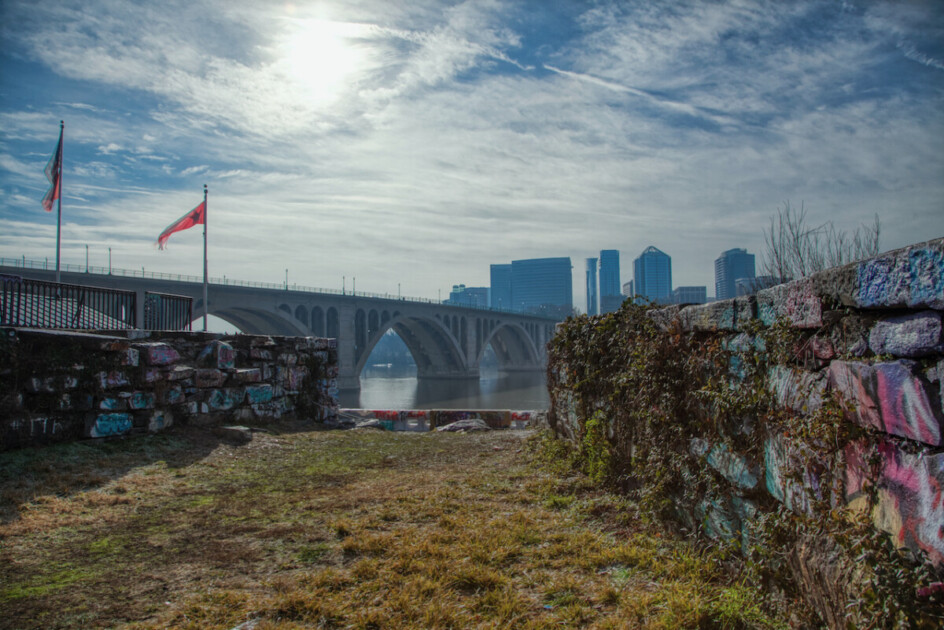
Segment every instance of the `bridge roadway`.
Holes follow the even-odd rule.
[[[419,378],[435,379],[477,378],[483,353],[490,344],[503,371],[540,371],[546,367],[546,344],[553,335],[556,321],[546,317],[441,304],[434,301],[290,286],[211,279],[208,289],[209,313],[226,321],[248,334],[333,337],[338,340],[339,366],[339,388],[360,389],[359,377],[373,348],[387,330],[394,330],[406,344],[416,362]],[[115,269],[89,268],[66,265],[61,273],[61,282],[139,292],[138,304],[143,304],[144,290],[192,297],[194,301],[194,320],[200,320],[204,312],[202,279],[196,277]],[[29,260],[3,259],[0,263],[0,273],[48,281],[55,281],[55,271]]]

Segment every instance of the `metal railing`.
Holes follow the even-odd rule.
[[[0,275],[0,325],[53,329],[89,329],[110,330],[131,329],[136,327],[136,296],[134,292],[25,279],[17,276]]]
[[[193,299],[191,297],[151,292],[146,291],[144,301],[144,317],[143,328],[147,330],[192,330]]]
[[[294,284],[236,280],[227,278],[209,277],[207,283],[215,285],[279,290],[363,297],[417,303],[423,303],[455,308],[466,308],[549,319],[555,319],[527,313],[522,313],[513,309],[496,307],[476,307],[451,304],[429,298],[409,297],[399,295],[314,287]],[[203,283],[202,277],[190,275],[159,272],[146,272],[144,268],[132,270],[114,267],[104,267],[69,264],[60,264],[61,271],[73,273],[86,273],[137,278],[149,278],[182,282]],[[23,258],[0,258],[0,266],[47,270],[55,270],[48,261],[34,260]]]
[[[48,329],[103,330],[123,330],[137,328],[137,293],[130,291],[50,282],[0,274],[0,325]],[[191,297],[144,291],[143,328],[150,330],[192,330],[193,301]]]

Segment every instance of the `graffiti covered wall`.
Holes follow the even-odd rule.
[[[4,328],[0,374],[0,449],[84,438],[96,438],[159,431],[176,423],[261,422],[292,416],[323,422],[337,418],[337,352],[335,339],[169,332],[132,332],[127,336]]]
[[[944,306],[944,239],[937,239],[761,291],[755,295],[701,305],[650,310],[634,321],[628,311],[612,317],[582,318],[564,323],[551,347],[549,379],[552,406],[547,422],[558,434],[586,449],[602,419],[607,446],[625,484],[649,447],[640,443],[641,419],[652,418],[664,423],[667,450],[676,449],[679,475],[673,478],[677,494],[668,501],[682,523],[714,537],[750,544],[753,522],[781,505],[798,515],[863,513],[902,550],[940,570],[944,569],[944,338],[941,331]],[[798,542],[792,562],[805,577],[830,574],[821,567],[811,567],[817,556]],[[679,383],[655,371],[666,365],[676,366],[691,381]],[[632,388],[675,386],[686,391],[642,396]],[[829,596],[822,585],[808,584],[807,593],[812,601]],[[645,354],[646,334],[665,349]],[[620,342],[640,345],[622,355],[612,347]],[[843,620],[845,601],[835,603],[835,620]],[[651,369],[644,362],[627,369],[637,355],[652,361]]]

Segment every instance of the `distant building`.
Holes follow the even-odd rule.
[[[673,304],[703,304],[707,302],[707,287],[703,286],[679,286],[674,289],[671,295]]]
[[[623,300],[621,293],[619,261],[619,250],[601,250],[600,255],[600,273],[599,277],[600,291],[600,312],[605,313],[618,310]]]
[[[470,307],[475,308],[487,308],[489,303],[489,287],[467,287],[463,284],[453,286],[449,299],[445,303],[453,305]]]
[[[671,257],[652,245],[644,250],[640,256],[634,260],[634,293],[657,303],[670,303],[672,282],[671,271]]]
[[[753,278],[738,278],[735,282],[737,296],[754,295],[757,291],[774,286],[782,282],[774,276],[757,276]]]
[[[597,258],[586,258],[586,313],[589,315],[596,315],[599,313],[598,306],[597,269]]]
[[[572,267],[570,257],[516,260],[511,263],[512,274],[511,288],[513,309],[518,311],[564,318],[572,314],[573,310]]]
[[[715,260],[715,295],[718,300],[733,298],[738,295],[736,284],[737,279],[744,279],[748,281],[755,277],[755,258],[753,254],[748,254],[745,249],[736,248],[723,252],[720,257]]]
[[[622,295],[625,297],[634,297],[634,284],[632,280],[630,280],[622,285]]]
[[[511,310],[513,308],[512,299],[512,264],[492,264],[490,268],[490,291],[489,306],[494,308]]]

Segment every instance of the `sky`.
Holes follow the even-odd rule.
[[[113,267],[198,275],[203,272],[201,228],[174,234],[164,252],[154,246],[159,232],[199,203],[207,184],[210,276],[331,288],[445,299],[452,285],[488,286],[490,265],[516,259],[569,256],[573,262],[575,306],[584,311],[584,260],[607,248],[620,250],[622,283],[632,279],[632,261],[650,244],[672,256],[673,285],[704,285],[714,294],[713,261],[725,250],[742,246],[762,260],[765,229],[783,204],[804,205],[811,225],[831,221],[843,231],[880,219],[883,251],[944,235],[944,2],[735,1],[729,2],[532,0],[526,1],[351,0],[315,2],[64,0],[1,0],[0,13],[0,257],[55,260],[56,216],[40,207],[47,185],[43,172],[64,121],[62,262],[85,265],[107,266],[110,247]]]

